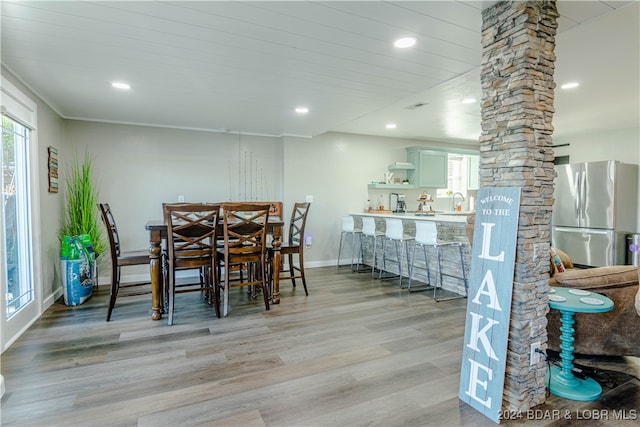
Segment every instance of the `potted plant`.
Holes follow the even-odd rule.
[[[97,283],[97,269],[96,262],[99,256],[106,248],[98,221],[97,206],[98,199],[97,192],[92,180],[92,160],[86,152],[81,165],[76,156],[66,177],[67,199],[63,223],[58,232],[60,240],[60,258],[61,278],[65,305],[74,306],[81,304],[91,297],[94,287]]]
[[[99,223],[97,208],[98,199],[97,190],[92,180],[92,160],[86,151],[82,164],[80,164],[78,158],[74,156],[74,162],[66,178],[67,197],[68,201],[67,206],[65,210],[64,221],[57,234],[62,242],[63,236],[74,236],[86,234],[90,236],[91,242],[97,258],[106,248],[106,244],[102,236],[102,230]]]

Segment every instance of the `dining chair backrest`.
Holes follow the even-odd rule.
[[[270,204],[245,202],[238,203],[223,203],[222,205],[224,246],[225,256],[260,257],[264,258],[266,253],[266,235],[270,208]]]
[[[176,293],[191,292],[200,292],[205,294],[210,304],[215,304],[216,313],[219,317],[219,300],[215,286],[217,274],[217,233],[220,211],[220,204],[202,203],[179,203],[177,204],[163,204],[164,216],[167,227],[168,274],[167,281],[168,287],[167,292],[169,300],[168,325],[173,325],[175,298]],[[200,281],[196,284],[176,284],[176,270],[198,269],[200,273]]]
[[[182,203],[178,204],[164,204],[163,208],[168,230],[168,242],[167,246],[169,258],[169,265],[175,268],[193,268],[214,263],[216,251],[217,229],[220,212],[220,204],[200,203]]]
[[[236,204],[247,203],[269,204],[270,206],[269,217],[276,217],[283,218],[283,203],[280,201],[260,201],[252,202],[234,201],[230,201],[226,203]]]
[[[385,236],[390,239],[397,240],[402,240],[404,236],[404,230],[402,220],[397,218],[385,218],[386,227]]]
[[[437,230],[436,223],[431,221],[420,221],[415,222],[416,233],[415,237],[415,241],[423,245],[437,245],[438,242],[437,237]]]
[[[310,202],[300,202],[294,204],[290,221],[289,232],[289,244],[296,245],[302,246],[304,239],[304,235],[308,213],[310,206]]]
[[[362,218],[362,232],[364,235],[371,236],[375,236],[376,234],[376,228],[375,219],[371,217],[366,217],[366,216]]]
[[[265,203],[269,203],[270,207],[269,217],[277,217],[282,218],[283,216],[283,203],[280,201],[273,201],[271,202],[263,202]]]
[[[120,241],[117,226],[110,207],[108,203],[99,203],[98,205],[102,218],[104,224],[107,231],[107,235],[109,242],[110,247],[111,259],[113,265],[117,265],[117,258],[121,255]]]

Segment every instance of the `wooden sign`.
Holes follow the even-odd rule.
[[[459,393],[459,398],[498,424],[500,419],[504,383],[513,281],[520,198],[520,187],[491,187],[478,190],[472,250],[471,274],[469,283],[466,321]]]

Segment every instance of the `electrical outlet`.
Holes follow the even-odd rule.
[[[311,203],[313,203],[313,195],[306,195],[306,202]]]
[[[178,195],[178,202],[181,203],[185,201],[184,195]]]
[[[541,342],[536,342],[531,344],[530,349],[530,365],[534,365],[538,363],[540,361],[541,353],[539,353],[535,350],[541,350]]]

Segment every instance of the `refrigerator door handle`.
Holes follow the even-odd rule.
[[[582,170],[581,174],[580,195],[580,220],[582,225],[584,225],[584,221],[586,214],[585,210],[586,206],[585,205],[587,194],[586,170]]]
[[[597,235],[606,235],[610,232],[606,230],[587,229],[585,228],[576,228],[558,227],[554,227],[555,231],[571,233],[585,233]]]
[[[581,203],[580,204],[581,197],[581,190],[580,183],[581,183],[580,179],[579,172],[574,173],[574,188],[576,188],[576,196],[574,201],[574,205],[576,218],[580,219],[580,215]]]

